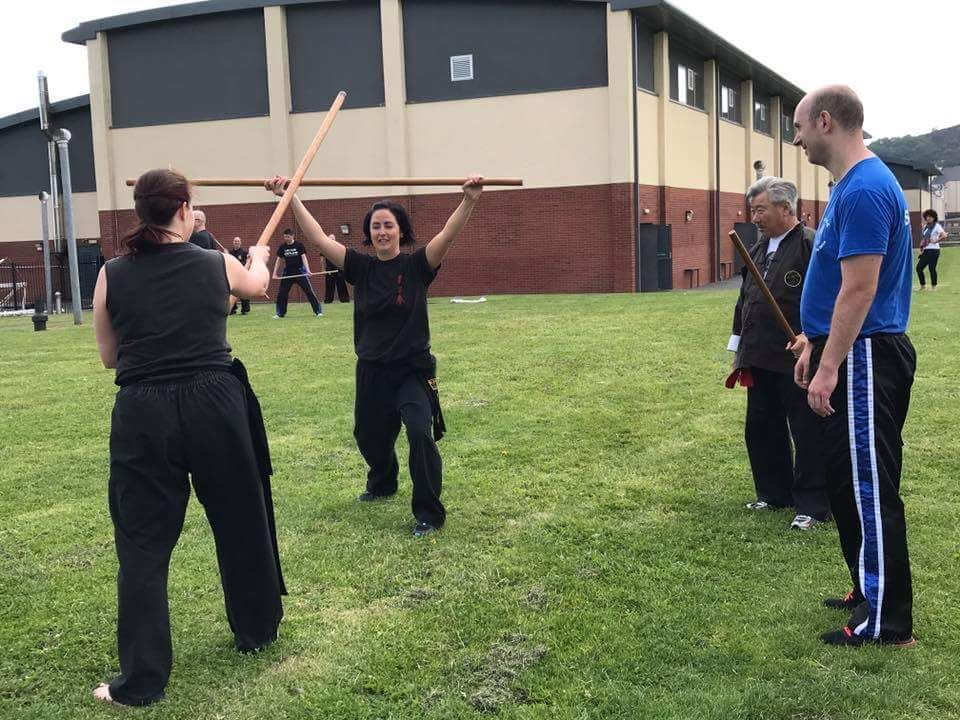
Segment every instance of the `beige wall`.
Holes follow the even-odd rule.
[[[711,129],[708,115],[701,111],[687,107],[675,102],[670,102],[667,109],[666,124],[668,130],[666,134],[666,152],[665,185],[672,187],[696,189],[710,189],[712,172],[709,166],[709,133]]]
[[[763,162],[765,167],[765,174],[770,175],[774,174],[777,163],[774,152],[775,150],[775,140],[771,137],[761,133],[753,132],[751,140],[751,170],[753,162],[759,160]],[[756,178],[754,170],[751,174],[751,179]]]
[[[801,153],[799,160],[800,166],[800,195],[801,199],[811,201],[816,200],[816,167],[810,164],[805,155]]]
[[[474,171],[493,176],[522,177],[526,187],[574,186],[632,181],[632,163],[625,166],[631,173],[614,179],[610,176],[608,102],[606,87],[579,90],[410,105],[406,108],[411,175],[416,176],[462,176]],[[426,191],[447,192],[451,189],[436,188]]]
[[[109,131],[113,157],[117,209],[133,208],[132,189],[123,185],[126,178],[134,179],[148,169],[171,166],[189,177],[261,178],[274,171],[268,134],[269,117],[153,126],[149,127],[116,129]],[[197,204],[263,201],[267,193],[249,189],[199,188],[195,198]]]
[[[903,191],[911,212],[921,212],[931,208],[931,197],[929,192],[915,189]]]
[[[797,148],[787,144],[783,144],[783,166],[781,176],[785,179],[797,184],[799,180],[798,174],[799,170],[799,163],[798,159]]]
[[[331,130],[312,163],[306,177],[385,177],[390,175],[387,159],[387,143],[386,112],[384,108],[370,108],[340,111]],[[293,155],[297,164],[308,148],[325,117],[326,112],[291,114]],[[341,187],[337,188],[305,188],[298,193],[302,199],[318,199],[364,197],[375,195],[389,195],[397,189],[363,187],[351,188]],[[282,168],[285,174],[292,174],[296,167]]]
[[[639,172],[639,183],[646,185],[660,185],[659,166],[659,148],[660,144],[659,127],[657,115],[658,111],[659,97],[644,91],[637,91],[638,124]]]
[[[749,182],[744,170],[743,158],[745,153],[746,133],[745,127],[721,120],[720,125],[720,189],[724,192],[743,193],[749,186]]]
[[[943,193],[943,202],[944,212],[960,212],[960,181],[946,183]]]
[[[31,241],[35,242],[42,239],[42,234],[39,201],[36,196],[0,197],[0,242]],[[74,226],[76,238],[95,238],[100,236],[99,218],[97,210],[97,195],[93,192],[77,193],[72,196],[74,212]],[[50,233],[53,227],[51,217],[50,224]]]

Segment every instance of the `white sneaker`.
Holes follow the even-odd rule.
[[[790,528],[801,530],[808,530],[820,522],[809,515],[797,514],[790,525]]]
[[[273,319],[282,319],[282,317],[276,314],[273,317]]]
[[[323,317],[323,313],[321,312],[316,314],[316,317],[321,318]]]
[[[765,501],[760,500],[752,502],[746,504],[745,507],[750,510],[774,510],[778,508]]]

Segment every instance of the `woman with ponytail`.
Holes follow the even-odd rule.
[[[241,363],[233,358],[225,336],[229,297],[254,298],[266,292],[268,247],[250,247],[251,268],[247,270],[232,256],[187,243],[194,225],[189,181],[177,172],[162,169],[147,172],[135,183],[134,196],[138,224],[122,238],[127,253],[108,262],[99,273],[94,296],[94,322],[98,347],[104,367],[116,369],[117,394],[111,422],[109,502],[118,559],[118,623],[119,677],[94,689],[96,699],[127,705],[147,705],[162,698],[173,665],[166,581],[170,557],[181,531],[190,491],[189,476],[213,530],[229,625],[239,652],[258,651],[275,640],[282,615],[281,595],[285,592],[280,571],[269,487],[270,461],[259,407]]]

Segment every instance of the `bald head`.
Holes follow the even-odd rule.
[[[194,218],[194,223],[195,231],[205,230],[206,218],[205,213],[200,210],[193,210]]]
[[[828,113],[830,117],[839,128],[848,132],[862,131],[864,120],[864,112],[863,105],[856,93],[847,85],[829,85],[809,93],[801,102],[807,118],[811,123],[815,123],[822,113]]]

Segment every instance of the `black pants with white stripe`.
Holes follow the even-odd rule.
[[[827,487],[844,557],[850,571],[855,593],[866,599],[847,625],[858,636],[885,641],[903,640],[912,636],[912,590],[903,502],[899,494],[902,463],[902,429],[906,419],[916,364],[916,353],[907,335],[879,335],[857,340],[839,371],[837,387],[830,401],[836,414],[823,419]],[[813,342],[811,377],[816,370],[826,339]]]

